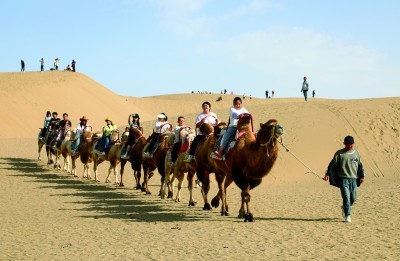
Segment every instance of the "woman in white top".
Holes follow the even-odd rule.
[[[167,131],[171,131],[171,125],[167,122],[168,117],[163,113],[157,115],[157,120],[154,127],[150,142],[145,152],[143,152],[143,156],[148,158],[152,158],[153,156],[154,150],[153,152],[156,143],[161,135]]]
[[[230,109],[230,113],[229,124],[227,131],[223,134],[218,151],[214,152],[214,155],[219,158],[221,158],[224,153],[226,153],[225,149],[229,142],[233,139],[235,135],[237,130],[237,126],[240,115],[244,113],[250,113],[243,107],[242,106],[242,101],[240,97],[235,97],[233,101],[233,105]]]
[[[203,134],[199,129],[202,124],[207,123],[214,127],[215,126],[220,122],[215,113],[211,112],[211,105],[208,101],[204,101],[202,105],[203,112],[198,115],[196,119],[196,123],[197,135],[192,142],[190,148],[189,152],[187,156],[184,161],[185,162],[191,162],[195,153],[196,148],[198,144],[202,139],[203,138]]]

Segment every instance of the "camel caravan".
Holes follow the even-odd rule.
[[[40,129],[38,137],[38,161],[42,150],[45,145],[47,163],[56,169],[77,177],[76,168],[76,162],[79,157],[83,165],[83,178],[100,182],[98,167],[102,162],[109,162],[108,174],[104,182],[111,183],[110,176],[114,175],[114,185],[124,186],[123,178],[126,164],[130,165],[135,179],[135,189],[140,190],[146,194],[151,194],[149,183],[156,169],[160,176],[161,185],[158,194],[161,199],[169,198],[177,202],[181,202],[181,192],[185,175],[187,178],[189,194],[188,206],[196,206],[193,194],[195,174],[201,187],[201,192],[204,203],[203,210],[209,210],[220,207],[221,216],[229,216],[226,190],[233,182],[241,189],[241,206],[238,217],[247,222],[254,222],[254,217],[250,208],[251,190],[260,184],[262,180],[271,170],[278,156],[279,146],[279,139],[284,132],[283,128],[276,119],[271,119],[261,124],[258,131],[254,133],[253,124],[253,117],[246,109],[241,106],[241,99],[236,97],[230,110],[230,117],[227,123],[221,122],[211,110],[211,105],[208,101],[202,104],[203,112],[197,116],[195,129],[184,124],[185,118],[180,116],[175,127],[168,121],[168,117],[163,113],[157,114],[157,120],[151,134],[146,138],[137,113],[128,116],[128,126],[123,131],[119,130],[110,117],[105,119],[106,124],[101,131],[93,132],[88,123],[86,116],[82,116],[77,127],[73,129],[66,113],[63,114],[63,119],[59,119],[56,112],[47,112],[44,123],[44,127]],[[210,188],[210,174],[214,174],[218,185],[218,192],[209,203],[208,195]],[[175,180],[179,182],[175,191]],[[63,165],[61,168],[61,155],[63,159]],[[90,175],[92,166],[94,176]]]

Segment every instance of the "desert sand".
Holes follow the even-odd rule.
[[[248,224],[237,218],[240,202],[240,191],[233,183],[227,190],[230,216],[222,217],[217,209],[204,212],[200,188],[195,189],[194,195],[197,206],[187,207],[189,196],[185,185],[180,203],[169,199],[162,200],[155,194],[161,182],[157,173],[150,181],[152,196],[134,189],[133,172],[127,164],[124,177],[125,187],[119,187],[105,182],[108,163],[100,164],[100,183],[82,178],[83,166],[78,160],[78,178],[56,170],[46,164],[46,152],[42,151],[42,161],[37,160],[37,135],[46,111],[68,112],[74,127],[82,115],[87,116],[94,130],[100,131],[106,117],[111,117],[121,130],[125,127],[129,113],[139,113],[147,136],[151,132],[157,113],[165,112],[173,124],[180,115],[186,116],[187,124],[192,126],[203,101],[211,101],[213,111],[225,121],[234,96],[225,94],[221,102],[214,102],[220,94],[179,94],[139,98],[119,96],[82,73],[54,72],[0,73],[0,118],[2,122],[0,136],[0,171],[2,179],[0,197],[0,260],[265,260],[352,259],[375,260],[379,259],[398,260],[400,253],[400,97],[377,98],[354,100],[309,99],[307,103],[301,98],[245,99],[242,104],[253,114],[255,131],[267,119],[275,118],[286,129],[281,141],[288,150],[281,146],[278,159],[272,171],[252,193],[252,206],[255,222]],[[341,214],[341,199],[339,190],[321,179],[334,152],[342,147],[343,138],[347,135],[355,136],[355,148],[360,151],[366,173],[366,179],[359,189],[358,200],[352,210],[352,224],[344,223]],[[212,175],[210,197],[214,196],[217,191],[215,179]]]

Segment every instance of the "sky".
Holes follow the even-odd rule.
[[[0,72],[20,72],[20,60],[24,59],[27,71],[40,71],[40,57],[45,59],[45,70],[50,70],[56,57],[61,60],[60,66],[63,70],[75,58],[77,71],[85,74],[119,95],[141,97],[180,93],[205,92],[219,93],[224,89],[235,94],[265,97],[265,90],[275,91],[275,97],[302,97],[301,88],[304,75],[308,78],[310,90],[316,90],[316,98],[350,99],[400,96],[400,33],[400,1],[394,0],[225,0],[82,0],[56,1],[2,0],[0,11],[1,54]]]

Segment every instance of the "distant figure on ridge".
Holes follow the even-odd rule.
[[[274,96],[275,92],[276,91],[272,90],[272,99]]]
[[[74,59],[72,61],[72,71],[75,72],[76,72],[76,63]]]
[[[44,72],[44,66],[45,62],[43,58],[41,58],[40,61],[41,68],[40,66],[42,72],[43,70]]]
[[[313,98],[315,98],[315,90],[313,90],[312,95]]]
[[[59,65],[60,61],[59,58],[56,58],[54,62],[54,70],[58,70],[59,69]]]
[[[304,80],[302,86],[301,93],[302,91],[305,99],[305,101],[307,101],[307,94],[309,89],[309,85],[307,81],[307,77],[304,77]]]
[[[24,72],[25,70],[25,63],[23,59],[21,59],[21,72]]]
[[[266,97],[267,98],[268,98],[269,92],[267,89],[265,93]]]

